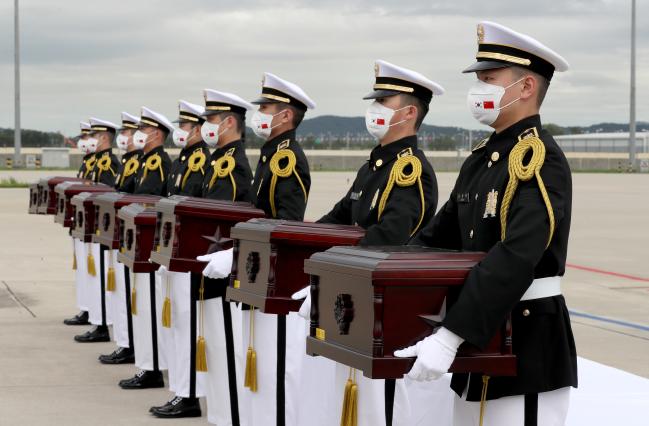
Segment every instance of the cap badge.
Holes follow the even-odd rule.
[[[477,34],[478,44],[480,44],[484,43],[484,28],[482,24],[478,24],[477,29]]]

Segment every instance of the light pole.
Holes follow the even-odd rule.
[[[636,20],[636,1],[632,0],[631,23],[631,54],[630,87],[630,112],[629,135],[629,158],[631,171],[637,171],[636,150],[636,85]]]
[[[21,154],[21,131],[20,108],[20,64],[19,41],[19,0],[14,0],[14,55],[15,77],[14,85],[15,97],[15,107],[14,116],[15,120],[14,145],[15,150],[14,155],[14,167],[22,167]]]

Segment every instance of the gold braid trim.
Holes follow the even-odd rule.
[[[209,189],[211,189],[215,183],[217,179],[221,178],[229,177],[233,187],[233,195],[232,200],[235,201],[236,195],[236,183],[232,173],[235,167],[236,163],[234,157],[227,155],[216,160],[213,166],[213,174],[210,180],[209,185]]]
[[[502,202],[500,214],[501,228],[501,240],[505,240],[506,234],[507,217],[510,205],[517,189],[519,181],[526,182],[536,177],[541,194],[547,210],[550,226],[550,232],[546,247],[548,247],[552,239],[555,226],[555,220],[551,203],[543,181],[540,172],[545,160],[545,146],[541,140],[536,136],[531,134],[521,139],[510,152],[508,164],[509,179]],[[531,149],[532,157],[527,165],[522,164],[525,156]]]
[[[123,185],[126,178],[137,172],[137,171],[139,167],[139,161],[137,157],[138,156],[132,156],[126,163],[124,167],[124,171],[121,177],[119,186]]]
[[[194,151],[191,155],[188,160],[188,167],[183,177],[181,185],[181,190],[185,185],[187,180],[191,174],[200,171],[204,175],[205,173],[203,167],[206,161],[206,157],[204,153],[199,149]]]
[[[97,161],[95,157],[93,156],[92,158],[88,159],[85,163],[85,170],[83,174],[83,178],[86,179],[87,177],[93,170]]]
[[[382,214],[385,208],[392,190],[395,184],[400,187],[405,187],[412,186],[417,182],[421,201],[421,211],[418,223],[409,236],[411,236],[419,229],[423,220],[425,211],[425,199],[423,187],[421,179],[422,169],[421,161],[415,155],[408,155],[397,159],[391,170],[387,185],[380,199],[378,209],[378,215],[377,220],[380,220]],[[412,172],[409,174],[405,174],[405,170],[408,166],[412,166]]]
[[[272,175],[270,186],[269,200],[273,217],[276,217],[275,194],[275,190],[278,178],[287,178],[294,174],[296,177],[304,193],[305,203],[307,200],[307,192],[303,183],[299,175],[296,170],[296,166],[297,160],[294,152],[288,149],[283,149],[276,152],[271,159],[269,165]],[[282,168],[279,164],[279,162],[284,159],[288,160],[286,167]]]
[[[111,165],[111,158],[109,155],[105,155],[100,158],[97,162],[97,167],[99,170],[98,179],[100,178],[102,173],[107,171],[111,172],[114,177],[116,173],[112,170]]]
[[[157,153],[147,159],[145,163],[145,169],[143,175],[143,181],[147,176],[149,171],[154,171],[159,170],[161,177],[161,181],[165,181],[164,173],[162,167],[162,161],[160,156]]]

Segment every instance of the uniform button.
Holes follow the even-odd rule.
[[[216,161],[213,160],[213,162],[212,160],[210,164],[213,166],[215,165]]]
[[[469,236],[472,240],[474,233],[474,232],[472,229],[469,234]]]
[[[493,164],[492,161],[489,161],[488,163],[488,167],[489,169],[492,165]]]
[[[493,152],[491,156],[491,160],[494,162],[498,161],[499,157],[499,153],[497,152]]]
[[[378,167],[382,167],[381,166],[383,163],[382,159],[378,159],[375,164],[377,168]]]
[[[186,157],[184,156],[182,156],[181,159],[181,161],[185,161]]]
[[[531,313],[529,309],[524,309],[522,313],[522,314],[524,317],[528,317],[530,314]]]
[[[267,159],[268,158],[264,155],[262,158],[262,162],[264,162],[265,163]]]
[[[478,195],[476,192],[475,196],[475,200],[478,200]]]

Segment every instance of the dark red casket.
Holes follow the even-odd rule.
[[[206,264],[196,260],[196,256],[205,255],[213,242],[208,237],[228,239],[230,235],[230,228],[240,222],[244,222],[252,218],[264,217],[264,212],[256,208],[250,203],[215,200],[180,196],[173,196],[167,199],[161,199],[154,208],[158,215],[154,240],[155,249],[151,254],[151,260],[165,267],[171,271],[201,273]]]
[[[105,193],[106,192],[83,192],[72,197],[71,202],[74,215],[73,226],[71,233],[72,236],[84,242],[89,243],[93,241],[93,236],[95,232],[96,207],[94,202],[97,197]]]
[[[291,299],[292,294],[309,285],[309,276],[303,272],[303,262],[313,254],[335,246],[357,244],[366,233],[361,227],[288,221],[269,219],[257,219],[236,225],[231,231],[231,236],[234,240],[234,262],[230,285],[227,290],[226,297],[231,300],[238,301],[259,308],[262,312],[283,315],[299,310],[301,302]]]
[[[38,185],[37,191],[39,195],[37,214],[47,214],[52,215],[56,214],[57,208],[57,203],[55,190],[55,186],[63,182],[92,182],[89,180],[73,177],[64,177],[59,176],[55,177],[49,177],[40,179],[37,185]]]
[[[115,192],[114,188],[108,186],[103,184],[86,181],[82,182],[75,182],[67,181],[59,184],[55,187],[56,211],[54,219],[56,223],[58,223],[68,228],[73,228],[75,219],[75,207],[72,203],[72,198],[84,192],[93,193],[100,193]]]
[[[151,206],[155,204],[160,198],[159,196],[147,195],[135,195],[123,193],[112,193],[110,194],[103,194],[94,199],[96,219],[95,220],[95,232],[93,236],[93,242],[114,250],[119,249],[119,242],[120,222],[117,217],[118,210],[125,206],[136,203]]]
[[[157,212],[151,207],[146,207],[140,204],[131,204],[120,209],[117,214],[118,219],[120,222],[118,261],[128,267],[132,272],[139,273],[151,272],[158,269],[160,265],[149,262],[153,243],[157,216]]]
[[[322,253],[315,254],[305,262],[304,271],[311,275],[311,295],[312,301],[310,335],[307,339],[307,353],[326,357],[362,371],[365,376],[375,379],[400,378],[408,372],[414,363],[414,358],[397,358],[392,355],[395,350],[410,346],[432,333],[442,320],[446,307],[451,308],[469,271],[484,257],[484,253],[443,251],[418,247],[336,247]],[[450,372],[473,372],[495,376],[516,375],[516,357],[512,355],[511,322],[509,318],[486,348],[481,350],[467,343],[461,345]]]

